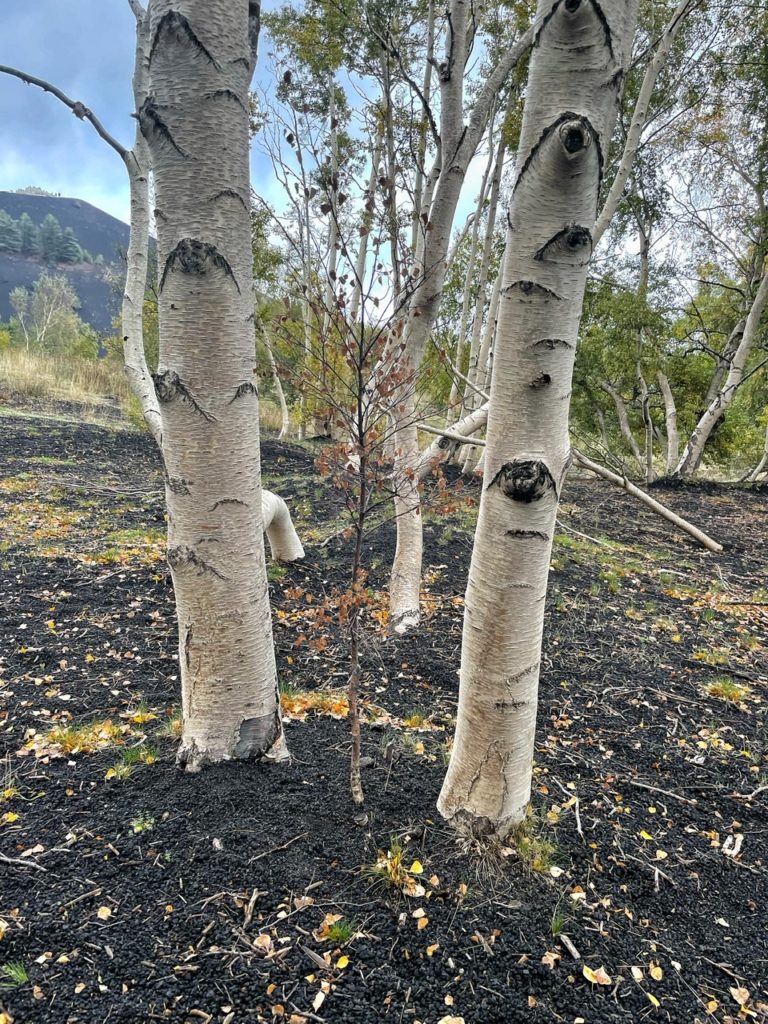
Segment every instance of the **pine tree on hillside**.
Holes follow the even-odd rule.
[[[32,221],[28,214],[25,212],[21,216],[18,222],[21,238],[20,253],[25,256],[34,256],[39,253],[40,247],[39,231],[36,225]]]
[[[63,230],[58,256],[59,262],[72,263],[82,262],[83,258],[83,252],[72,229],[68,227]]]
[[[21,250],[22,238],[20,229],[18,223],[10,217],[6,211],[0,209],[0,251],[16,253]]]
[[[43,221],[39,229],[40,255],[43,261],[49,264],[57,263],[61,257],[61,252],[63,237],[62,229],[58,221],[53,215],[49,214]]]

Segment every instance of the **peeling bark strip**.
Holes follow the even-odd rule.
[[[241,290],[229,261],[218,251],[215,245],[192,238],[183,238],[167,256],[165,262],[160,284],[160,292],[164,288],[168,274],[176,269],[185,274],[193,274],[204,276],[210,266],[221,271],[232,280],[239,295]]]
[[[210,422],[214,422],[216,418],[206,411],[180,379],[179,375],[172,371],[166,370],[152,375],[158,400],[162,404],[172,403],[177,397],[194,408],[203,418]]]
[[[502,275],[485,452],[485,479],[466,594],[457,726],[450,764],[437,807],[446,818],[464,820],[474,832],[504,835],[523,819],[530,796],[541,646],[549,564],[561,481],[569,460],[568,399],[604,156],[600,140],[610,138],[616,114],[617,89],[634,30],[637,0],[539,0],[536,45],[531,61]],[[554,400],[546,385],[558,381],[558,400]]]
[[[173,579],[178,620],[183,729],[179,761],[190,769],[232,758],[272,758],[284,756],[265,562],[256,399],[252,377],[254,355],[251,228],[247,198],[250,194],[247,98],[258,27],[258,6],[248,0],[184,0],[182,15],[180,0],[149,0],[150,103],[142,105],[140,123],[151,152],[157,199],[158,262],[161,269],[159,370],[154,379],[163,425],[163,453],[168,475],[168,558]],[[192,499],[185,494],[194,480]]]

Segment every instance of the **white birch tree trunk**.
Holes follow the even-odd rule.
[[[608,227],[617,209],[641,143],[642,134],[650,114],[650,104],[657,79],[668,60],[673,43],[687,15],[693,7],[695,0],[681,0],[665,28],[658,42],[655,53],[646,70],[635,105],[625,144],[614,180],[593,229],[593,248],[597,246]]]
[[[662,371],[658,371],[657,376],[664,404],[665,411],[666,455],[665,474],[669,475],[673,472],[679,458],[679,433],[677,425],[677,413],[675,400],[667,377]]]
[[[396,490],[395,508],[398,537],[390,585],[390,624],[394,632],[405,632],[418,624],[423,542],[419,490],[417,477],[419,457],[416,423],[415,381],[440,304],[453,220],[468,166],[478,146],[486,126],[494,97],[519,59],[526,53],[534,33],[531,29],[507,49],[487,79],[473,107],[468,125],[464,123],[464,72],[468,51],[468,6],[464,0],[451,0],[445,59],[440,65],[439,76],[441,105],[439,150],[426,185],[415,262],[416,285],[409,299],[402,337],[402,355],[397,357],[395,373],[400,382],[390,414],[394,432],[395,469],[392,477]]]
[[[281,411],[281,428],[278,437],[279,441],[289,434],[290,426],[290,415],[283,387],[280,378],[271,342],[268,331],[266,327],[262,327],[262,337],[267,354],[271,374]]]
[[[541,645],[550,556],[560,489],[569,461],[568,413],[575,351],[601,176],[616,114],[618,92],[634,30],[637,0],[604,0],[600,5],[584,0],[540,0],[537,13],[538,30],[531,63],[507,238],[488,424],[484,481],[466,596],[457,725],[452,757],[437,806],[443,815],[477,833],[507,834],[524,818],[530,794]]]
[[[249,3],[245,0],[187,0],[181,13],[170,0],[153,0],[150,9],[149,93],[138,114],[151,153],[156,187],[159,267],[160,361],[154,380],[162,417],[168,515],[168,559],[172,572],[178,617],[183,729],[179,760],[192,770],[224,758],[266,758],[284,750],[264,555],[255,362],[251,232],[249,209],[248,88],[254,59],[249,47]]]
[[[140,404],[142,413],[155,442],[162,448],[162,427],[159,405],[146,360],[143,331],[143,307],[146,292],[150,225],[149,194],[150,157],[148,148],[137,122],[134,148],[123,157],[128,175],[130,195],[130,230],[127,254],[127,266],[121,312],[124,364],[129,383]],[[140,110],[147,96],[149,17],[140,5],[131,5],[136,19],[136,41],[133,86],[135,109]]]
[[[600,386],[612,399],[616,409],[620,430],[633,456],[640,466],[643,464],[642,456],[638,445],[630,427],[626,407],[624,399],[608,381],[600,381]]]
[[[755,468],[748,473],[744,478],[747,482],[755,482],[768,465],[768,424],[767,422],[765,436],[763,453]]]
[[[724,415],[732,402],[744,378],[747,360],[750,354],[758,333],[762,316],[768,302],[768,272],[764,272],[745,322],[743,334],[731,361],[729,371],[721,388],[704,411],[685,446],[682,456],[674,471],[674,475],[684,478],[694,476],[700,465],[706,444],[715,426]]]

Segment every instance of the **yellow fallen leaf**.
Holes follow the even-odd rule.
[[[595,984],[607,986],[612,984],[612,979],[605,970],[603,966],[599,967],[597,970],[593,970],[584,964],[582,971],[585,978],[592,983]]]
[[[0,820],[6,823],[12,823],[17,821],[19,816],[16,812],[5,812]]]
[[[663,971],[661,967],[657,965],[650,966],[649,972],[652,978],[656,981],[661,981],[663,977]]]
[[[743,1007],[749,1002],[750,994],[748,990],[742,986],[737,987],[730,987],[729,991],[731,995],[741,1008]]]
[[[634,980],[639,983],[643,980],[643,972],[640,968],[636,966],[631,966],[631,973]]]
[[[435,887],[439,886],[439,877],[434,873],[429,880],[429,884]]]
[[[413,874],[422,874],[424,869],[420,861],[414,860],[409,870]]]
[[[426,951],[427,957],[432,957],[439,948],[439,943],[435,943],[427,947]]]
[[[97,911],[97,916],[100,920],[105,921],[110,919],[112,915],[112,911],[110,907],[106,906],[100,906]]]
[[[639,835],[642,839],[647,840],[652,840],[653,836],[645,830],[639,831]]]
[[[86,988],[85,983],[80,982],[75,985],[74,990],[75,994],[79,994]]]
[[[276,989],[277,987],[276,983],[270,983],[267,987],[266,991],[267,995],[271,995]]]
[[[659,1008],[660,1006],[660,1002],[653,994],[646,992],[647,997],[654,1007]]]
[[[315,995],[313,1001],[313,1009],[316,1013],[320,1009],[326,997],[324,992],[318,991]]]
[[[712,1014],[718,1009],[719,1005],[718,1001],[713,998],[707,1002],[706,1007],[707,1011]]]
[[[465,1019],[461,1016],[452,1016],[448,1015],[450,1016],[445,1016],[438,1021],[437,1024],[465,1024]]]
[[[667,859],[668,853],[661,849],[657,849],[655,855],[657,860],[662,860]]]
[[[336,967],[339,969],[343,969],[350,963],[349,959],[345,954],[339,957],[336,963]]]
[[[428,917],[425,916],[418,919],[417,926],[418,930],[422,930],[428,925],[429,921]]]
[[[453,996],[449,993],[444,997],[444,1001],[446,1005],[451,1006],[454,1004],[454,1000]]]
[[[412,911],[411,914],[412,917],[417,919],[421,918],[425,916],[425,910],[421,907]]]

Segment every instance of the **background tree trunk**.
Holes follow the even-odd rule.
[[[248,0],[188,0],[181,14],[169,0],[154,0],[150,8],[149,93],[139,112],[141,129],[151,150],[156,190],[159,264],[160,358],[154,383],[162,415],[168,515],[168,558],[172,571],[178,619],[183,721],[180,761],[192,769],[227,758],[265,757],[281,751],[282,736],[263,543],[254,332],[251,231],[249,210],[248,89],[252,64]]]
[[[602,3],[542,0],[537,9],[538,30],[531,63],[508,232],[494,361],[483,489],[466,596],[457,727],[452,756],[438,805],[444,817],[466,823],[473,831],[506,834],[523,819],[529,802],[542,634],[550,555],[560,489],[569,461],[568,415],[574,357],[601,175],[615,117],[618,91],[634,30],[637,0],[606,0]]]

